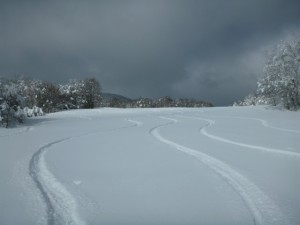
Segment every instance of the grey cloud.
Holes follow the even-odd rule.
[[[163,95],[200,98],[212,101],[217,104],[228,104],[253,90],[263,64],[254,59],[263,60],[261,47],[278,40],[285,31],[299,26],[300,16],[298,11],[300,2],[291,0],[266,0],[196,1],[191,0],[183,1],[176,0],[148,1],[73,1],[69,0],[57,1],[10,1],[0,2],[0,75],[24,74],[37,78],[46,79],[56,82],[62,82],[74,77],[96,76],[101,82],[105,91],[115,92],[133,97],[145,96],[156,97]],[[256,57],[248,58],[249,52]]]

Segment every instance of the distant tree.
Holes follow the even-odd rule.
[[[40,94],[42,90],[41,89],[43,85],[41,84],[44,83],[40,80],[26,80],[25,83],[26,85],[24,91],[23,89],[23,93],[25,98],[25,105],[31,108],[36,107],[37,107],[38,103],[38,97]]]
[[[11,81],[12,82],[16,85],[16,89],[17,88],[20,95],[24,97],[24,105],[30,108],[36,107],[37,105],[37,98],[39,94],[41,91],[42,84],[43,82],[39,80],[33,80],[28,78],[24,78],[22,75],[21,77],[17,77],[17,78]]]
[[[114,97],[110,100],[109,107],[120,107],[122,103],[118,98]]]
[[[135,107],[141,108],[145,108],[156,107],[156,106],[153,99],[149,98],[138,98],[140,99],[136,100]]]
[[[83,108],[85,101],[83,97],[83,92],[85,84],[84,80],[72,79],[66,84],[61,84],[59,87],[62,98],[62,101],[65,106],[66,110],[67,109]]]
[[[88,78],[84,80],[84,84],[83,89],[81,94],[83,99],[84,104],[84,108],[94,108],[100,104],[101,98],[101,86],[97,79],[93,78]]]
[[[170,96],[167,96],[159,98],[156,102],[156,106],[159,107],[172,107],[174,102],[174,101]]]
[[[22,108],[24,104],[24,99],[20,94],[17,85],[12,81],[2,81],[4,80],[0,81],[0,123],[5,125],[7,128],[11,122],[17,121],[21,123],[23,122],[25,118],[25,114],[23,112]]]
[[[60,92],[58,86],[48,82],[42,82],[38,88],[39,88],[39,92],[37,94],[37,106],[42,108],[46,113],[58,111],[60,102]]]

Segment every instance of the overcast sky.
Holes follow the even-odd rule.
[[[227,105],[255,90],[257,78],[262,72],[266,47],[285,37],[289,33],[300,28],[300,0],[201,0],[197,1],[183,0],[168,0],[128,1],[124,0],[90,1],[69,0],[49,1],[43,0],[29,1],[1,0],[0,5],[0,76],[12,76],[19,74],[55,82],[65,82],[71,78],[95,77],[99,79],[105,92],[118,93],[132,98],[141,97],[155,97],[167,95],[174,97],[190,97],[210,101],[217,105]]]

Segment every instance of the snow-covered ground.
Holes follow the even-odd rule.
[[[300,224],[300,113],[266,109],[262,107],[229,107],[225,108],[179,109],[102,109],[67,111],[31,119],[22,127],[0,130],[0,225],[33,225],[37,224],[58,225],[70,224],[87,225],[159,225],[199,225],[220,224],[225,225],[270,224],[274,225],[293,224]]]

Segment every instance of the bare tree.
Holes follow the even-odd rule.
[[[101,86],[97,79],[95,78],[88,78],[84,80],[84,86],[82,91],[82,95],[84,102],[84,108],[94,108],[100,104],[101,98]]]
[[[60,103],[60,93],[59,88],[55,85],[51,83],[47,82],[44,82],[40,84],[39,90],[40,90],[37,95],[37,106],[42,108],[46,113],[58,111],[58,107]]]

